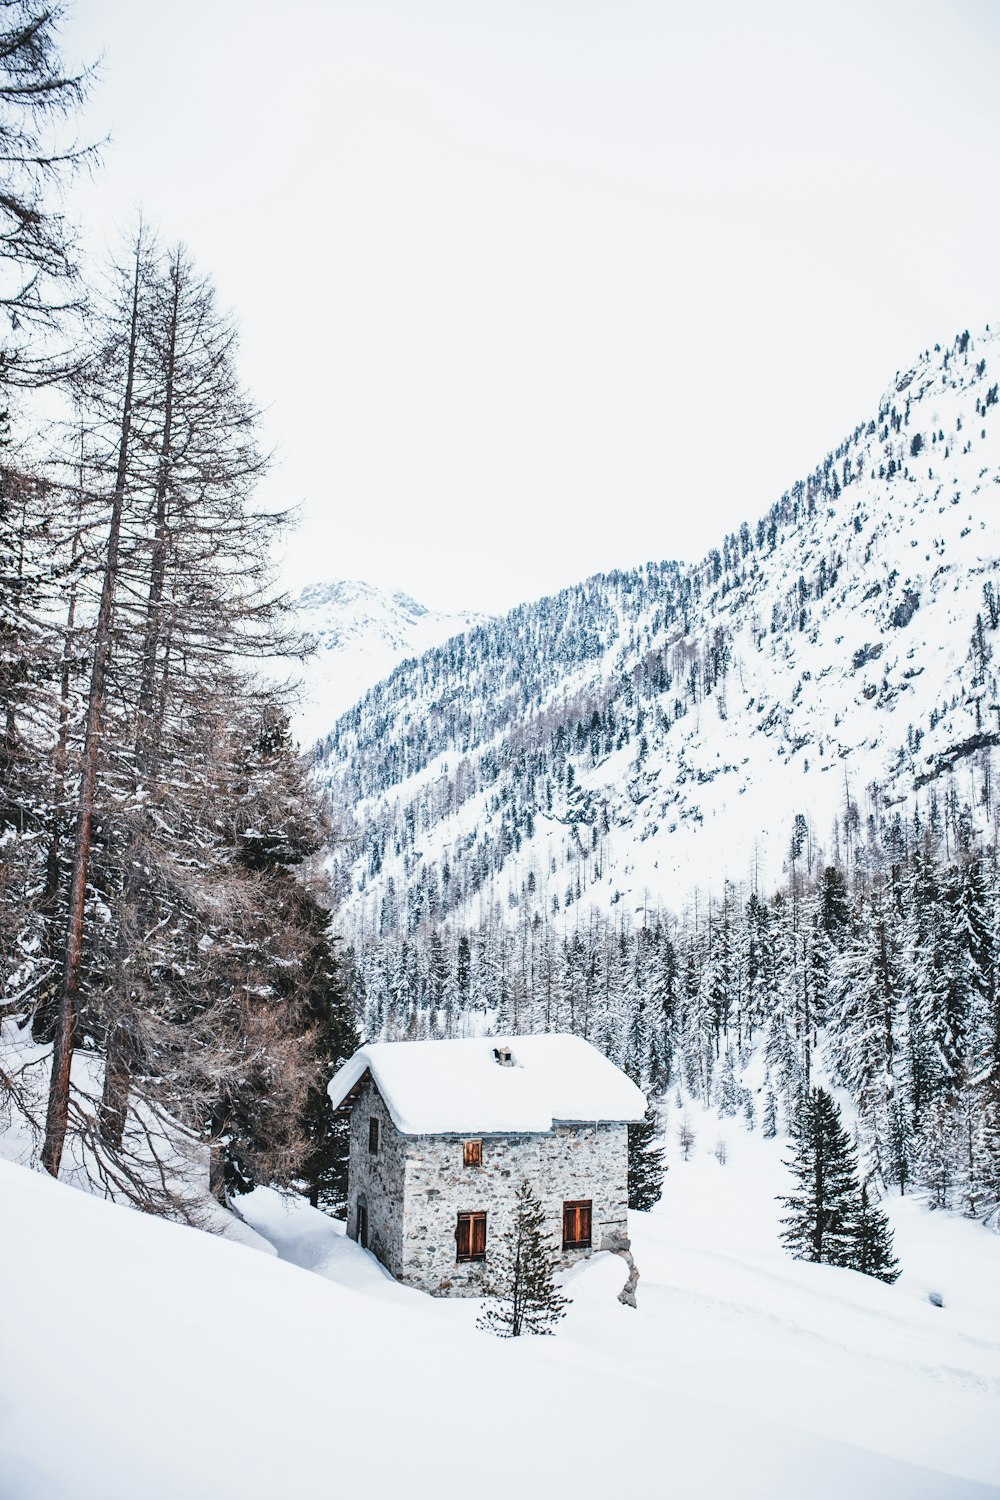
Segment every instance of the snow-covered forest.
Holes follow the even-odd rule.
[[[692,902],[679,917],[647,912],[645,921],[590,911],[571,927],[525,917],[489,922],[455,934],[435,928],[377,941],[351,957],[350,976],[370,1035],[401,1037],[458,1035],[488,1023],[499,1031],[570,1030],[590,1038],[657,1098],[674,1087],[771,1135],[793,1123],[800,1099],[818,1070],[844,1086],[854,1100],[867,1170],[883,1189],[926,1192],[930,1203],[994,1221],[1000,1201],[1000,1117],[998,1113],[997,864],[994,846],[947,863],[937,850],[940,831],[910,830],[911,847],[865,852],[869,875],[850,889],[841,869],[828,865],[815,880],[803,875],[767,899],[727,882],[717,899]]]
[[[108,266],[80,265],[67,227],[45,196],[49,179],[84,165],[89,158],[49,143],[51,125],[66,127],[90,80],[60,72],[56,13],[10,0],[0,8],[0,122],[8,183],[1,259],[10,332],[2,351],[7,414],[0,492],[0,1014],[52,1050],[51,1067],[8,1059],[0,1076],[4,1107],[31,1121],[42,1162],[56,1176],[67,1148],[97,1182],[149,1209],[183,1213],[183,1197],[158,1158],[163,1123],[209,1152],[215,1195],[261,1180],[319,1187],[327,1113],[323,1085],[334,1060],[337,1000],[324,875],[325,816],[289,735],[286,704],[261,678],[258,664],[302,649],[275,584],[270,552],[285,519],[254,500],[264,461],[255,436],[257,416],[236,372],[236,331],[207,276],[183,248],[164,246],[141,224]],[[100,1054],[101,1069],[73,1066],[80,1052]],[[38,392],[51,396],[43,424]]]

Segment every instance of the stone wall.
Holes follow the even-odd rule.
[[[354,1103],[351,1115],[349,1155],[348,1235],[356,1240],[358,1233],[357,1207],[360,1199],[366,1201],[368,1216],[368,1247],[393,1275],[400,1279],[403,1268],[403,1199],[406,1138],[397,1131],[379,1092],[369,1077]],[[373,1117],[379,1121],[379,1150],[373,1156],[369,1150],[369,1122]]]
[[[400,1280],[438,1295],[479,1295],[510,1222],[514,1193],[526,1177],[543,1203],[553,1248],[564,1267],[591,1253],[587,1250],[562,1251],[562,1214],[564,1201],[592,1200],[592,1246],[598,1249],[607,1233],[627,1233],[627,1125],[605,1124],[558,1125],[552,1133],[482,1137],[482,1167],[463,1166],[463,1136],[419,1136],[400,1138],[403,1143],[405,1182],[401,1272],[389,1267]],[[457,1262],[455,1235],[458,1212],[487,1213],[486,1262]]]

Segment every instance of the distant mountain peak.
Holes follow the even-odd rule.
[[[433,611],[404,591],[387,592],[361,579],[319,580],[303,588],[293,602],[301,629],[315,649],[303,670],[302,703],[294,726],[304,745],[321,738],[344,712],[406,658],[418,656],[487,618],[472,612]]]

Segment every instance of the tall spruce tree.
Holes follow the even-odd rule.
[[[783,1219],[782,1241],[796,1258],[840,1266],[850,1266],[853,1260],[857,1213],[860,1196],[855,1152],[843,1127],[836,1103],[824,1089],[816,1087],[803,1096],[792,1126],[793,1157],[788,1163],[799,1186],[796,1192],[778,1199],[790,1211]]]
[[[557,1261],[551,1240],[545,1231],[543,1206],[527,1180],[521,1183],[515,1198],[511,1226],[493,1257],[487,1284],[489,1295],[494,1299],[478,1320],[477,1326],[503,1337],[515,1337],[525,1334],[552,1334],[555,1325],[564,1315],[570,1301],[555,1289]]]
[[[655,1112],[650,1104],[647,1108],[643,1121],[628,1125],[628,1208],[639,1211],[647,1211],[659,1201],[662,1194],[665,1169],[663,1149],[656,1144],[659,1127]]]

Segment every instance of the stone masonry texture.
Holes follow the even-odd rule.
[[[482,1136],[482,1167],[463,1166],[463,1141],[480,1137],[445,1135],[404,1136],[397,1131],[377,1090],[369,1079],[353,1106],[350,1136],[348,1234],[356,1238],[359,1194],[368,1202],[369,1247],[398,1280],[437,1295],[480,1295],[491,1263],[511,1222],[514,1193],[525,1178],[541,1200],[559,1263],[567,1267],[591,1252],[587,1250],[562,1250],[562,1216],[564,1201],[592,1201],[592,1247],[598,1249],[608,1234],[627,1234],[627,1125],[614,1123],[559,1124],[547,1133]],[[455,1232],[459,1212],[487,1213],[486,1262],[457,1262]],[[380,1140],[378,1156],[368,1154],[369,1119],[379,1119]]]
[[[369,1077],[355,1102],[351,1118],[349,1156],[348,1235],[358,1238],[358,1203],[365,1202],[368,1214],[368,1247],[397,1279],[403,1279],[403,1198],[406,1140],[396,1129],[379,1092]],[[379,1121],[379,1148],[374,1156],[369,1150],[369,1122],[373,1117]]]

